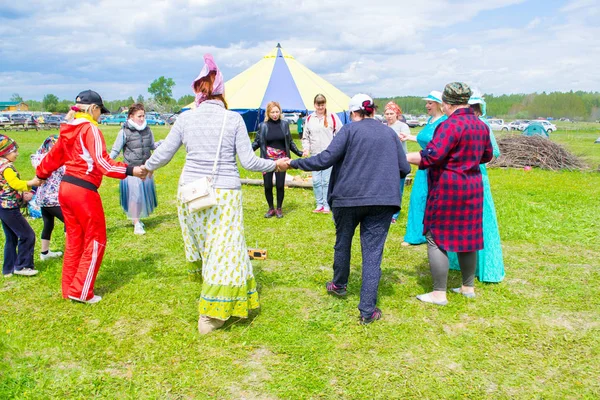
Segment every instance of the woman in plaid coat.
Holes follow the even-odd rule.
[[[420,169],[428,169],[428,193],[423,232],[427,238],[429,262],[434,284],[433,292],[417,296],[419,300],[440,305],[447,304],[446,289],[449,263],[447,253],[449,251],[457,253],[461,270],[463,283],[462,287],[452,290],[468,297],[474,297],[474,276],[477,260],[477,250],[483,249],[482,219],[483,215],[483,184],[479,164],[489,162],[492,158],[492,146],[488,128],[484,122],[480,121],[468,104],[471,91],[465,83],[454,82],[446,85],[443,95],[443,109],[448,118],[437,127],[432,140],[422,152],[409,154],[409,162],[418,164]]]

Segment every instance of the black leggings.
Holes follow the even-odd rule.
[[[41,236],[41,240],[50,240],[51,236],[54,226],[55,218],[58,218],[64,225],[64,219],[60,205],[55,207],[41,207],[41,210],[43,222],[43,228]]]
[[[284,199],[284,192],[285,180],[286,172],[268,172],[263,175],[264,180],[264,184],[265,196],[268,203],[270,209],[274,209],[273,199],[273,195],[272,191],[273,187],[273,174],[275,174],[276,185],[277,201],[277,208],[282,208],[282,204]]]

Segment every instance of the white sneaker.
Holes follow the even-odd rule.
[[[50,259],[55,258],[61,257],[63,254],[63,252],[58,251],[56,252],[50,251],[49,250],[47,254],[44,254],[40,253],[40,258],[42,261]]]
[[[143,235],[146,233],[143,226],[142,227],[141,223],[136,223],[134,227],[134,234],[139,235]]]
[[[12,277],[13,274],[11,273],[7,274],[3,274],[4,279],[5,278],[9,278]]]
[[[97,303],[102,300],[102,297],[97,295],[94,295],[91,299],[87,300],[82,300],[78,298],[72,296],[68,296],[68,298],[74,301],[89,304],[93,304]]]
[[[20,270],[15,270],[14,273],[15,275],[28,276],[33,276],[37,274],[38,274],[39,271],[32,268],[24,268]]]

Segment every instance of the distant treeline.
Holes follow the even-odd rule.
[[[594,121],[600,119],[600,92],[571,92],[564,93],[560,92],[524,94],[516,94],[496,96],[490,94],[484,96],[487,103],[487,114],[491,117],[497,117],[519,119],[529,119],[541,117],[566,118],[583,121]],[[144,99],[140,94],[135,101],[133,97],[122,100],[104,101],[107,108],[115,113],[122,107],[129,107],[134,101],[145,103],[149,110],[176,112],[195,99],[190,95],[183,96],[177,100],[171,99],[165,104],[158,105],[153,98]],[[400,106],[405,114],[421,115],[425,113],[424,101],[418,96],[401,96],[390,98],[376,98],[375,102],[379,108],[379,113],[383,113],[384,105],[393,99]],[[47,94],[42,101],[26,100],[30,110],[34,111],[67,112],[72,104],[70,100],[60,100],[54,94]]]
[[[122,100],[104,101],[104,105],[112,112],[117,112],[123,107],[127,108],[136,102],[145,103],[147,111],[176,112],[193,101],[195,97],[191,95],[181,96],[178,100],[172,99],[165,105],[160,105],[152,98],[144,98],[141,94],[135,99],[132,97]],[[73,104],[73,100],[61,100],[53,94],[46,94],[42,101],[30,100],[23,100],[28,106],[30,111],[47,111],[55,113],[67,113]]]
[[[600,92],[571,92],[565,93],[561,92],[524,94],[516,94],[496,96],[491,94],[484,95],[487,105],[487,115],[493,117],[531,119],[541,117],[566,118],[584,121],[594,121],[600,119]],[[420,97],[408,96],[389,98],[376,98],[375,102],[379,108],[379,113],[382,113],[386,103],[393,100],[400,106],[405,114],[421,115],[425,113],[424,102]]]

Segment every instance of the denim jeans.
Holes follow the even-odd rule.
[[[328,190],[331,173],[332,169],[331,167],[327,169],[320,171],[313,171],[312,173],[313,191],[315,196],[316,202],[316,208],[320,208],[322,207],[327,210],[331,209],[327,201]]]
[[[360,235],[362,258],[362,281],[359,308],[361,316],[369,318],[376,308],[379,282],[381,277],[381,264],[384,247],[395,206],[359,206],[357,207],[333,207],[333,214],[336,231],[336,243],[334,248],[333,283],[337,286],[347,286],[350,272],[351,250],[352,241],[356,228],[360,223]]]

